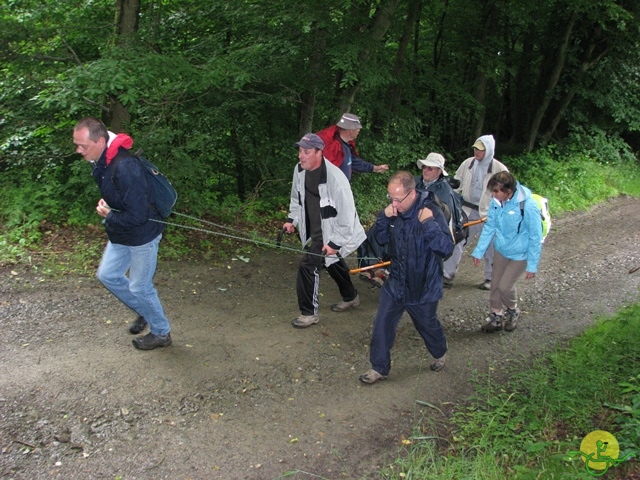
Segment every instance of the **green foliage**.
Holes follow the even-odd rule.
[[[551,212],[555,214],[565,211],[584,209],[620,194],[637,195],[640,190],[640,173],[637,160],[629,151],[628,146],[614,139],[607,141],[606,137],[601,137],[599,142],[586,143],[584,137],[576,136],[574,142],[562,148],[553,145],[537,151],[503,159],[518,180],[536,193],[549,198]]]
[[[580,459],[573,461],[568,452],[578,450],[582,437],[598,428],[612,432],[619,442],[622,456],[631,451],[640,455],[640,378],[637,374],[640,348],[640,305],[636,304],[621,310],[613,317],[600,319],[580,336],[569,343],[533,361],[533,365],[512,365],[507,383],[495,382],[491,366],[489,374],[476,376],[477,393],[464,408],[454,413],[451,447],[442,451],[420,433],[415,433],[410,450],[382,473],[388,479],[427,478],[434,480],[468,478],[496,479],[509,478],[532,479],[543,478],[589,478]],[[607,409],[622,412],[612,421]]]
[[[619,134],[637,131],[638,87],[637,6],[606,0],[571,3],[571,8],[558,9],[552,1],[535,5],[517,0],[496,8],[492,1],[470,9],[467,2],[436,2],[416,13],[401,2],[374,1],[300,2],[294,13],[286,0],[222,2],[179,1],[143,4],[137,33],[127,38],[118,37],[112,1],[95,0],[87,10],[65,3],[46,0],[37,8],[28,0],[0,6],[0,39],[6,47],[0,56],[0,221],[36,243],[41,223],[78,226],[100,222],[93,211],[98,195],[87,164],[72,152],[71,129],[76,120],[85,115],[100,116],[109,124],[116,99],[126,108],[131,122],[124,127],[143,151],[169,177],[179,193],[177,210],[200,217],[256,223],[287,208],[295,151],[291,146],[299,137],[301,128],[318,130],[334,122],[343,107],[361,115],[365,125],[357,144],[365,160],[415,172],[415,160],[434,150],[444,154],[450,171],[466,154],[474,130],[500,132],[498,150],[507,137],[517,153],[521,149],[540,99],[548,94],[559,108],[565,93],[573,98],[556,129],[557,144],[526,155],[504,159],[523,183],[551,199],[552,212],[585,207],[619,193],[640,194],[636,161]],[[352,185],[363,224],[370,224],[383,203],[387,175],[355,175]],[[578,19],[560,81],[555,91],[544,91],[565,25],[574,12]],[[558,108],[548,108],[540,129],[549,128]],[[468,29],[479,18],[488,19],[491,29]],[[590,44],[598,33],[598,45],[611,45],[603,51]]]
[[[635,452],[637,456],[640,456],[640,375],[631,377],[628,381],[619,383],[624,395],[622,399],[624,403],[608,404],[604,405],[608,407],[621,412],[614,421],[618,428],[620,438],[619,443],[621,450],[629,450]]]
[[[15,238],[17,233],[14,229],[12,232],[12,238],[9,238],[5,235],[0,235],[0,265],[10,265],[24,263],[31,263],[31,255],[28,249],[26,248],[27,240],[23,238]]]
[[[37,172],[15,168],[5,172],[0,172],[0,202],[2,206],[0,216],[4,218],[6,227],[25,226],[35,227],[42,222],[57,224],[67,223],[76,225],[85,224],[95,219],[91,214],[99,196],[93,180],[88,173],[88,166],[79,162],[75,164],[48,167],[44,166]]]
[[[390,126],[382,133],[382,137],[373,141],[370,134],[366,132],[358,137],[358,149],[363,158],[371,163],[380,165],[384,164],[389,165],[389,172],[385,174],[352,174],[352,188],[361,222],[366,225],[372,224],[377,214],[386,204],[386,188],[389,177],[394,172],[400,170],[406,170],[416,175],[420,175],[415,162],[420,158],[425,158],[430,151],[441,151],[433,146],[433,140],[423,138],[422,131],[424,126],[420,120],[414,119],[401,120]]]
[[[61,254],[58,254],[45,261],[44,265],[46,270],[53,274],[60,273],[76,273],[84,275],[94,275],[102,255],[106,243],[105,239],[86,238],[88,239],[81,239],[73,245],[71,249]]]

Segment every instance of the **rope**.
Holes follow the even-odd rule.
[[[267,240],[258,238],[250,238],[219,232],[197,227],[161,220],[150,219],[149,220],[167,225],[221,236],[229,239],[252,242],[252,243],[278,249],[282,249],[298,253],[321,257],[337,257],[337,255],[328,255],[312,253],[303,249],[283,246]],[[219,224],[188,215],[176,212],[171,212],[175,215],[187,218],[194,221],[214,226],[218,228],[234,232],[243,233],[231,227]],[[370,258],[362,257],[366,260],[380,260],[377,258]]]
[[[284,246],[278,246],[274,243],[264,239],[260,240],[255,238],[248,238],[205,229],[172,222],[164,221],[153,219],[148,219],[157,223],[162,223],[166,225],[202,232],[217,235],[236,240],[251,242],[258,245],[262,245],[274,248],[279,248],[299,253],[307,253],[312,255],[325,256],[306,252],[302,249]],[[194,219],[194,217],[185,216],[187,217],[203,223],[206,223],[214,225],[218,227],[233,231],[238,231],[228,227],[217,225],[212,222],[208,222],[204,220]]]

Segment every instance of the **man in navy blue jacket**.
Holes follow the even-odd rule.
[[[93,174],[102,195],[96,208],[98,214],[103,217],[108,241],[96,276],[105,287],[126,305],[138,314],[138,318],[128,326],[132,334],[142,333],[149,324],[149,334],[133,338],[133,344],[137,349],[148,350],[171,345],[170,326],[153,283],[157,262],[158,247],[166,224],[153,220],[163,220],[153,206],[153,193],[142,164],[127,149],[120,147],[115,151],[108,150],[109,134],[104,124],[95,118],[88,117],[78,122],[74,128],[73,139],[77,152],[93,165]]]
[[[435,359],[430,366],[431,370],[438,371],[444,367],[447,344],[443,328],[437,316],[437,306],[443,294],[442,261],[453,252],[454,243],[448,224],[442,211],[433,201],[433,192],[417,191],[415,179],[408,171],[398,171],[389,180],[387,191],[390,203],[378,216],[373,231],[379,244],[388,244],[391,262],[389,278],[382,286],[377,314],[374,322],[370,350],[371,369],[358,378],[364,383],[371,384],[387,378],[391,365],[390,352],[394,342],[396,329],[404,310],[408,312],[427,349]]]

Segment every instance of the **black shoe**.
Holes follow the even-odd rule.
[[[144,331],[145,327],[146,329],[147,323],[143,316],[138,316],[138,317],[135,321],[130,323],[128,327],[130,333],[135,335],[139,334]]]
[[[172,341],[170,333],[166,335],[156,335],[152,333],[147,334],[147,335],[133,339],[132,342],[135,348],[143,350],[150,350],[154,349],[158,347],[166,347],[171,345]]]

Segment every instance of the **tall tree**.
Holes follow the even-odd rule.
[[[128,49],[135,40],[135,35],[138,30],[139,17],[140,11],[140,0],[117,0],[116,6],[117,16],[116,20],[117,46],[123,49]],[[110,107],[108,111],[107,123],[111,128],[117,132],[126,131],[131,123],[131,116],[127,108],[116,95],[109,95]]]

